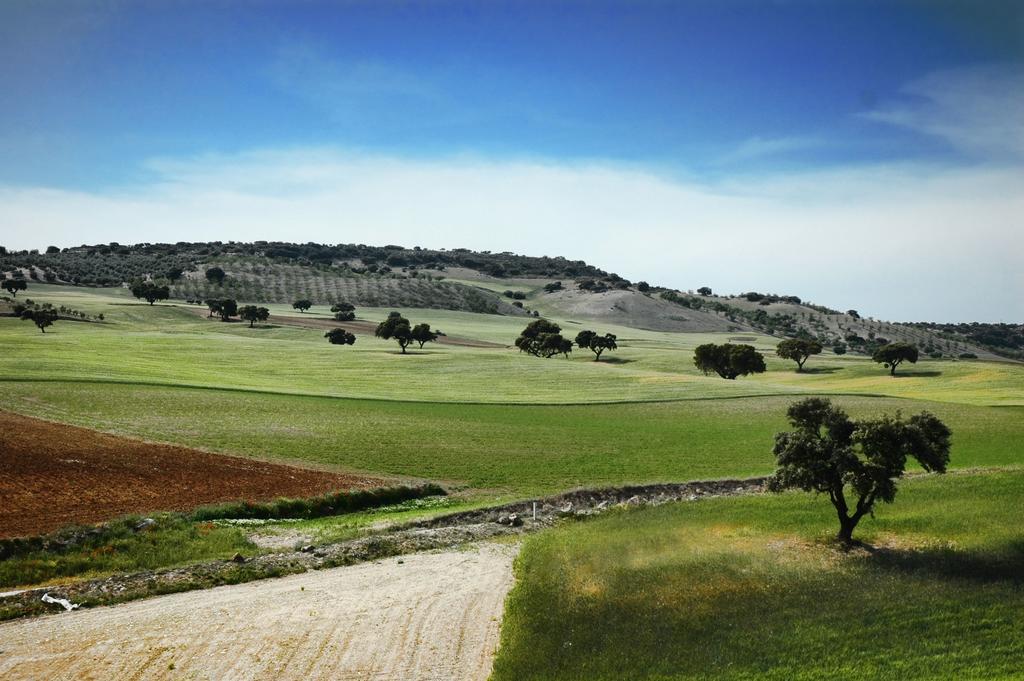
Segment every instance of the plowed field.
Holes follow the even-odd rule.
[[[383,484],[381,480],[263,462],[118,437],[89,430],[0,412],[0,537],[24,536],[48,532],[69,524],[98,522],[128,513],[191,509],[199,505],[234,500],[267,500],[282,496],[305,497],[342,489],[373,487]]]

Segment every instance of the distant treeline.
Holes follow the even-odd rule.
[[[9,272],[21,268],[35,268],[43,272],[42,279],[86,285],[113,285],[147,276],[175,281],[183,271],[192,271],[201,263],[224,256],[259,256],[282,262],[311,265],[333,265],[345,263],[356,272],[372,272],[401,268],[443,270],[449,267],[465,267],[496,277],[587,277],[602,278],[614,276],[582,261],[548,256],[533,257],[508,253],[477,252],[467,249],[433,250],[392,245],[380,246],[256,241],[251,243],[221,242],[180,242],[173,244],[148,244],[124,245],[117,243],[86,245],[62,249],[52,246],[44,250],[11,251],[0,246],[0,272]]]
[[[1024,360],[1024,324],[986,323],[975,322],[965,323],[912,322],[906,324],[916,328],[929,330],[936,333],[941,337],[955,340],[966,339],[995,353],[1005,356]]]

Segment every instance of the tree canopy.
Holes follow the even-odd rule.
[[[386,320],[380,323],[375,332],[375,336],[386,340],[393,339],[399,344],[402,353],[405,354],[407,346],[414,340],[412,336],[412,329],[409,320],[403,317],[397,312],[391,312]]]
[[[607,333],[603,336],[591,330],[585,330],[578,333],[575,339],[577,346],[582,349],[589,349],[595,353],[595,361],[599,361],[601,354],[606,350],[614,350],[618,348],[616,343],[617,337],[615,334]]]
[[[170,296],[169,287],[165,285],[161,286],[152,281],[142,281],[134,283],[130,290],[134,297],[145,300],[151,305],[158,300],[167,300]]]
[[[42,307],[33,309],[26,309],[21,312],[21,320],[31,320],[39,328],[41,332],[45,333],[45,328],[51,326],[58,318],[58,313],[53,309],[49,307]]]
[[[798,367],[797,372],[802,371],[803,366],[807,359],[812,355],[820,354],[823,349],[822,344],[814,340],[800,339],[788,339],[782,341],[777,345],[776,354],[783,359],[789,359],[795,361]]]
[[[241,319],[250,322],[250,328],[254,327],[256,321],[262,322],[267,320],[270,314],[269,309],[265,307],[259,307],[252,305],[245,305],[238,309],[238,314]]]
[[[217,266],[208,268],[205,272],[205,276],[208,281],[219,285],[223,284],[226,275],[224,270]]]
[[[697,289],[697,293],[703,296],[710,296],[713,292],[711,288],[706,286],[703,286]]]
[[[356,340],[356,336],[342,328],[335,328],[323,334],[331,344],[340,345],[353,345]]]
[[[753,346],[744,344],[714,344],[710,343],[698,346],[695,350],[694,357],[694,365],[706,375],[713,372],[726,379],[734,379],[738,376],[765,372],[766,368],[763,356]]]
[[[852,422],[845,412],[824,398],[808,398],[790,406],[786,414],[794,430],[776,434],[773,452],[779,466],[769,481],[769,489],[776,491],[792,488],[827,494],[836,511],[840,525],[837,538],[844,542],[852,542],[852,533],[863,516],[872,512],[876,501],[893,502],[897,491],[896,480],[903,475],[908,457],[912,457],[928,472],[945,472],[949,460],[950,432],[944,423],[927,411],[904,420],[900,414]],[[851,505],[846,497],[848,488],[857,500]]]
[[[292,308],[304,313],[313,306],[313,302],[307,299],[300,299],[292,302]]]
[[[238,311],[237,303],[234,299],[226,298],[213,301],[207,301],[208,306],[213,313],[221,317],[221,321],[228,321],[230,317],[237,315]]]
[[[421,323],[413,327],[411,331],[411,336],[412,340],[418,343],[422,350],[424,343],[436,341],[438,334],[431,330],[430,324],[426,323]]]
[[[562,337],[560,325],[542,318],[534,321],[527,325],[515,342],[516,347],[521,351],[539,357],[549,358],[562,353],[567,357],[571,353],[573,344],[571,340]]]
[[[339,302],[331,306],[330,310],[334,313],[334,319],[340,321],[350,321],[355,319],[355,306],[346,302]]]
[[[8,291],[12,296],[16,298],[17,292],[27,290],[27,282],[23,279],[5,279],[2,284],[2,288]]]
[[[876,349],[872,356],[873,361],[884,364],[885,367],[890,369],[890,375],[895,376],[897,366],[903,362],[908,361],[913,364],[917,362],[919,357],[919,351],[916,345],[902,342],[895,342],[886,344]]]

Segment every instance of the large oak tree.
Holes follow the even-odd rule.
[[[872,513],[876,501],[892,503],[897,491],[896,481],[903,475],[909,457],[915,458],[925,471],[943,473],[949,461],[950,432],[944,423],[926,411],[905,420],[899,415],[852,421],[845,412],[824,398],[808,398],[790,406],[786,414],[794,430],[777,434],[773,451],[779,467],[769,481],[769,489],[776,491],[792,488],[826,494],[836,511],[840,526],[837,538],[846,543],[851,542],[854,529],[865,515]]]

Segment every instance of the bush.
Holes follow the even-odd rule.
[[[291,499],[283,498],[268,502],[236,502],[200,507],[191,513],[190,521],[204,521],[220,519],[267,519],[290,518],[315,518],[354,512],[430,496],[444,496],[448,493],[439,485],[427,484],[418,487],[400,486],[369,490],[343,491],[305,499]]]

